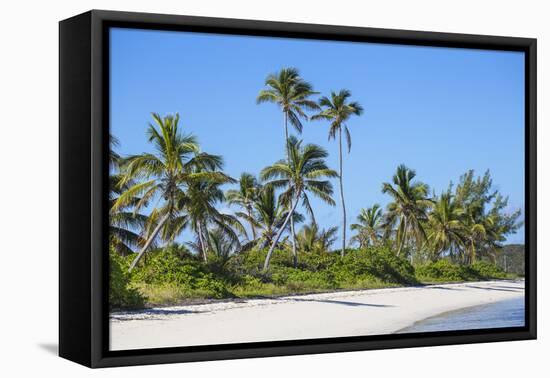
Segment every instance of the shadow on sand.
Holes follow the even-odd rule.
[[[395,307],[391,305],[373,304],[364,303],[356,302],[344,301],[324,299],[318,299],[298,298],[294,298],[289,300],[292,300],[290,301],[307,302],[316,302],[342,305],[356,307],[360,306],[373,307]]]
[[[477,289],[487,290],[496,291],[518,292],[522,292],[524,290],[520,288],[515,288],[503,286],[488,287],[484,287],[472,285],[465,285],[465,287]]]

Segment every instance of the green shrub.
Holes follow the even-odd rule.
[[[130,275],[128,272],[129,265],[125,259],[119,255],[112,249],[109,256],[110,260],[109,266],[110,268],[109,303],[112,308],[139,307],[143,305],[144,299],[136,288],[132,286]]]
[[[269,249],[266,248],[262,249],[254,249],[234,255],[229,260],[226,265],[226,270],[229,272],[238,276],[242,276],[248,274],[259,277],[264,275],[263,267],[268,250]],[[292,256],[290,251],[282,249],[275,249],[272,254],[270,261],[270,269],[278,267],[292,267]]]
[[[486,279],[490,279],[494,278],[498,279],[502,279],[507,277],[507,275],[501,268],[496,265],[483,261],[479,261],[471,265],[471,269],[475,271],[479,277]]]
[[[385,247],[375,247],[365,249],[349,250],[343,259],[338,259],[331,268],[336,278],[340,285],[353,284],[363,281],[380,281],[395,284],[412,284],[416,283],[416,279],[412,265],[405,259],[397,256],[389,249]]]
[[[284,267],[275,268],[271,276],[271,282],[277,285],[287,287],[289,293],[309,292],[323,290],[333,289],[338,288],[332,272],[327,270],[321,271],[316,271],[306,270]]]
[[[429,282],[447,282],[470,281],[488,279],[506,278],[506,274],[495,265],[485,262],[477,262],[469,266],[455,264],[447,260],[443,259],[435,262],[422,265],[416,267],[416,276],[420,281]]]
[[[188,297],[196,297],[219,298],[230,296],[226,286],[226,283],[207,270],[206,266],[194,256],[187,254],[182,255],[179,251],[168,248],[152,251],[147,257],[147,260],[132,272],[132,281],[139,283],[144,290],[150,290],[150,286],[154,285],[166,288],[172,287],[172,289],[179,292],[186,293]]]

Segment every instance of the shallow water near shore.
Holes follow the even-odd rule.
[[[517,298],[500,301],[495,303],[471,307],[449,312],[425,319],[414,324],[397,332],[399,333],[430,332],[456,330],[481,329],[492,328],[521,327],[525,325],[525,301],[524,297]]]

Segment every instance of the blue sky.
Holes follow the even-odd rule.
[[[225,156],[225,172],[237,178],[244,171],[256,174],[263,168],[284,156],[283,116],[275,104],[257,105],[255,101],[267,75],[285,67],[297,67],[304,79],[312,83],[315,90],[324,94],[343,88],[351,90],[354,99],[363,105],[365,113],[348,121],[353,143],[351,154],[344,156],[345,192],[349,224],[354,222],[359,209],[377,203],[385,206],[389,198],[381,193],[382,182],[390,181],[397,166],[402,163],[417,171],[417,177],[439,193],[470,168],[481,174],[489,168],[496,188],[510,197],[509,210],[524,209],[524,53],[460,49],[220,35],[127,29],[111,29],[111,131],[122,142],[119,151],[122,155],[151,151],[144,134],[152,111],[162,115],[179,112],[181,129],[197,136],[204,151]],[[319,121],[306,123],[301,137],[305,142],[318,144],[329,150],[328,164],[337,168],[337,143],[327,140],[328,123]],[[317,219],[321,226],[340,225],[340,208],[313,201]],[[524,242],[524,228],[508,238],[508,242]]]

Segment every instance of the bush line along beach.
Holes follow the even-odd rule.
[[[388,182],[377,183],[389,201],[385,208],[364,198],[365,207],[357,214],[346,214],[345,189],[345,158],[352,150],[350,119],[361,119],[364,111],[348,89],[344,89],[322,96],[291,67],[268,76],[256,99],[258,104],[271,103],[281,110],[281,136],[281,151],[272,164],[257,172],[244,172],[237,178],[224,173],[224,158],[213,151],[201,151],[198,135],[187,134],[178,114],[168,115],[155,114],[142,136],[149,142],[150,151],[123,157],[117,153],[120,141],[111,135],[110,174],[110,308],[140,308],[147,305],[171,305],[206,299],[243,298],[415,285],[428,283],[475,281],[516,277],[517,266],[502,266],[502,252],[506,238],[521,228],[520,211],[508,211],[508,198],[494,188],[489,170],[480,176],[468,169],[442,192],[433,191],[411,167],[402,164],[388,174]],[[300,138],[303,127],[327,127],[328,143],[336,143],[338,148],[338,167],[328,167],[328,150]],[[341,223],[327,228],[318,226],[312,197],[334,207],[341,213]],[[194,237],[190,240],[181,240],[185,230]]]

